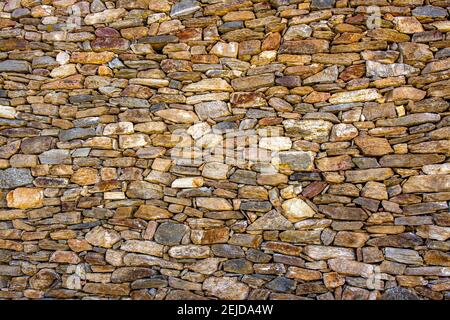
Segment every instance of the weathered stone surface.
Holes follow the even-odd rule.
[[[297,222],[304,219],[314,216],[315,212],[305,201],[297,198],[293,198],[285,201],[282,205],[283,213],[289,221],[293,222]]]
[[[9,192],[6,198],[8,207],[13,208],[25,209],[42,207],[44,198],[43,191],[42,189],[34,188],[26,188],[20,187],[22,188],[17,188]]]
[[[341,92],[334,94],[330,97],[329,102],[335,104],[341,103],[362,102],[377,100],[377,99],[381,98],[381,95],[374,89],[361,89],[363,90],[359,90],[347,92]]]
[[[172,217],[173,214],[168,211],[168,210],[151,205],[141,205],[138,209],[135,214],[135,217],[140,218],[145,220],[149,220],[164,219]]]
[[[70,57],[70,62],[75,63],[97,64],[103,64],[109,62],[113,59],[115,53],[111,52],[101,52],[97,53],[89,52],[74,52]]]
[[[250,231],[255,230],[283,230],[292,229],[294,225],[287,220],[281,214],[274,210],[272,210],[251,224],[251,225],[246,229]]]
[[[231,205],[226,199],[220,198],[212,198],[200,197],[195,199],[198,207],[204,208],[208,210],[220,211],[225,210],[231,210],[233,209]]]
[[[288,150],[291,149],[292,144],[291,140],[287,137],[263,137],[259,142],[259,147],[265,149],[276,151]]]
[[[410,290],[400,287],[394,287],[396,288],[391,288],[385,291],[385,292],[382,296],[382,300],[419,300],[418,296],[413,292]]]
[[[169,251],[169,255],[174,258],[178,259],[193,258],[197,259],[206,258],[210,255],[210,249],[208,246],[192,245],[183,245],[179,246],[175,246],[171,247]]]
[[[375,169],[357,170],[351,171],[347,171],[346,174],[346,181],[356,183],[370,181],[381,181],[385,180],[389,178],[393,175],[393,173],[392,169],[388,168],[377,168]]]
[[[317,168],[321,171],[333,171],[346,170],[351,169],[354,165],[350,156],[346,155],[341,155],[343,156],[332,157],[328,157],[320,159],[316,161]]]
[[[90,283],[85,284],[82,290],[88,293],[95,294],[102,296],[126,296],[128,295],[130,291],[129,284],[126,283],[122,284],[116,284]]]
[[[87,15],[84,19],[84,22],[88,25],[92,25],[102,23],[108,23],[112,22],[125,15],[127,11],[122,8],[118,8],[120,9],[108,9],[104,11]]]
[[[190,111],[171,109],[166,109],[164,110],[160,110],[155,113],[158,116],[166,120],[177,123],[193,123],[199,120],[196,114]]]
[[[329,48],[329,43],[325,40],[319,40],[313,39],[315,40],[306,40],[286,41],[281,45],[279,51],[280,53],[297,54],[311,54],[323,52],[327,52]]]
[[[225,91],[229,92],[232,91],[232,88],[225,80],[221,79],[205,79],[198,82],[190,84],[183,88],[184,91],[189,92],[194,92],[215,91]]]
[[[354,276],[361,276],[367,278],[373,273],[373,267],[372,265],[359,262],[355,261],[350,261],[346,259],[339,258],[329,259],[328,264],[330,269],[340,274]]]
[[[377,121],[377,126],[387,127],[402,126],[411,126],[418,125],[429,122],[437,122],[440,120],[440,116],[438,114],[430,113],[415,113],[417,114],[405,115],[407,116],[391,119],[381,119]]]
[[[331,122],[323,120],[302,120],[298,121],[292,120],[285,120],[283,124],[288,135],[298,136],[306,140],[314,141],[319,143],[327,141],[330,131],[333,126]]]
[[[428,192],[441,192],[450,191],[450,175],[428,175],[424,176],[413,176],[409,178],[403,186],[403,193]]]
[[[174,188],[195,188],[202,187],[204,183],[204,181],[202,177],[195,177],[191,178],[187,177],[188,178],[180,178],[173,181],[171,187]]]
[[[0,299],[62,299],[181,300],[236,299],[261,300],[356,300],[395,299],[449,300],[450,181],[449,44],[448,0],[308,0],[203,0],[115,0],[8,0],[0,2],[0,230]]]
[[[313,153],[309,151],[306,152],[302,151],[286,151],[284,152],[279,152],[278,155],[279,159],[278,164],[281,169],[286,169],[296,171],[312,171],[314,167],[313,157]]]
[[[173,17],[182,16],[190,14],[200,9],[200,5],[199,7],[194,1],[187,0],[183,0],[173,5],[170,12],[170,16]]]
[[[388,247],[384,249],[384,253],[387,260],[391,260],[396,262],[414,265],[422,265],[423,261],[418,252],[410,249],[390,248]]]
[[[437,154],[431,154],[423,155],[419,154],[415,155],[411,154],[400,154],[398,155],[386,155],[381,158],[379,162],[381,166],[386,167],[418,167],[431,164],[438,163],[444,161],[445,156]]]
[[[230,115],[228,108],[226,103],[222,101],[213,101],[209,102],[204,102],[196,105],[195,108],[196,113],[200,119],[201,120],[214,119]]]
[[[121,250],[129,252],[140,253],[153,256],[157,256],[161,257],[162,255],[163,249],[163,245],[151,241],[129,240],[127,241],[120,246]]]
[[[342,207],[327,205],[322,205],[324,206],[319,206],[319,211],[323,212],[326,215],[333,219],[342,220],[352,220],[357,221],[361,220],[362,221],[366,219],[367,218],[367,214],[365,213],[363,209],[359,208],[351,207]]]
[[[0,72],[8,72],[25,73],[29,73],[30,71],[30,66],[28,62],[19,60],[8,60],[0,62]]]
[[[333,66],[328,68],[327,68],[320,72],[312,76],[305,79],[303,83],[303,84],[308,85],[314,84],[317,83],[331,83],[336,81],[338,77],[339,73],[337,66]]]
[[[91,244],[95,246],[97,246],[105,248],[111,248],[115,243],[119,241],[121,237],[120,236],[116,231],[108,229],[106,229],[102,227],[96,227],[86,234],[86,235],[85,239]]]
[[[231,81],[232,88],[236,91],[248,91],[255,90],[259,88],[271,86],[274,84],[275,79],[274,75],[270,74],[266,75],[262,75],[245,77],[235,79]]]
[[[354,259],[354,254],[352,249],[339,247],[324,246],[314,245],[309,245],[304,248],[304,253],[310,257],[316,260],[325,260],[337,258],[346,259],[350,260]]]
[[[405,76],[409,75],[413,73],[418,73],[419,69],[413,67],[406,64],[395,63],[391,64],[384,64],[374,61],[368,60],[366,66],[366,72],[367,76],[372,77],[380,77],[384,78],[389,77]]]
[[[74,172],[74,173],[71,179],[72,182],[83,186],[87,185],[91,185],[96,183],[99,182],[99,178],[97,170],[93,168],[81,168]]]
[[[116,283],[128,282],[137,280],[142,278],[146,278],[155,275],[155,271],[150,268],[136,267],[121,267],[123,268],[118,268],[112,273],[111,278],[111,282]]]
[[[249,292],[249,287],[235,278],[227,277],[220,278],[214,277],[208,277],[203,284],[203,289],[220,299],[229,300],[241,300],[246,299]]]
[[[208,245],[216,243],[225,243],[228,241],[229,237],[229,229],[225,227],[220,227],[222,228],[215,228],[204,230],[192,230],[191,233],[191,239],[194,244],[206,244]]]
[[[350,124],[338,124],[334,125],[331,132],[330,141],[337,141],[335,142],[343,141],[347,141],[351,140],[357,136],[358,136],[358,132],[357,128]]]
[[[60,278],[58,274],[54,270],[50,269],[42,269],[34,275],[34,276],[30,278],[30,284],[33,289],[39,290],[43,290],[47,289],[52,286],[53,283]]]
[[[33,178],[29,169],[21,168],[9,168],[4,170],[0,170],[0,188],[5,189],[9,189],[33,183]]]
[[[371,156],[381,156],[390,153],[394,152],[386,138],[378,138],[365,135],[363,136],[361,135],[354,139],[356,144],[362,151],[364,155]]]
[[[284,39],[289,41],[290,40],[297,40],[307,38],[312,34],[312,28],[309,26],[305,24],[300,24],[302,25],[297,25],[289,27],[284,35]]]

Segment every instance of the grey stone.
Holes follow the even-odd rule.
[[[30,169],[20,168],[9,168],[4,170],[0,170],[0,189],[10,189],[29,184],[33,182],[33,178],[31,174]]]
[[[83,139],[95,136],[96,134],[95,129],[93,128],[74,128],[66,130],[62,130],[59,135],[60,142],[61,141],[68,141],[76,139]]]
[[[308,84],[321,83],[332,83],[336,81],[338,77],[339,73],[339,71],[337,65],[336,65],[329,67],[322,71],[312,76],[305,79],[303,83],[306,85]]]

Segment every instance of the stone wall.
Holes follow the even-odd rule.
[[[89,298],[136,299],[450,299],[450,220],[448,204],[450,197],[450,118],[448,98],[450,94],[449,0],[123,0],[5,0],[0,5],[0,299]]]

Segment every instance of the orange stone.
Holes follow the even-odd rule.
[[[25,188],[21,187],[16,189],[9,192],[7,196],[7,203],[8,207],[13,208],[25,209],[32,208],[38,208],[43,206],[43,198],[44,198],[42,189],[34,188]]]

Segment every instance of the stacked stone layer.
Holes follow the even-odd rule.
[[[450,298],[450,214],[450,112],[450,28],[448,0],[184,0],[180,1],[160,0],[9,0],[0,2],[0,299],[338,299],[425,299],[442,300]],[[180,147],[194,146],[179,159],[172,152]],[[261,158],[252,158],[255,147],[262,151]],[[248,132],[242,145],[237,135]]]

